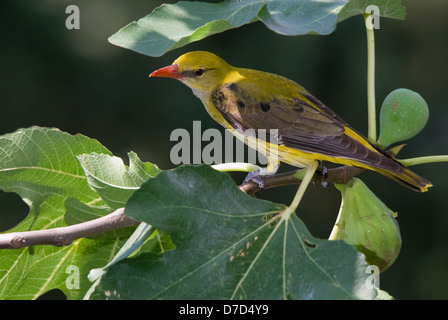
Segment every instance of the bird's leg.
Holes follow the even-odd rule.
[[[250,172],[249,173],[246,177],[243,182],[243,184],[249,181],[252,181],[258,184],[261,190],[262,189],[266,186],[261,176],[270,175],[272,175],[276,173],[280,165],[279,159],[275,158],[268,158],[268,163],[267,167],[254,171]]]
[[[328,177],[328,169],[324,166],[323,166],[321,161],[319,161],[319,169],[318,169],[321,173],[322,177],[321,181],[321,185],[326,188],[329,184]]]

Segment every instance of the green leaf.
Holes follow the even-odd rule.
[[[89,280],[96,281],[89,292],[88,297],[90,297],[90,294],[104,273],[106,268],[107,268],[121,260],[126,258],[131,255],[142,246],[145,241],[155,230],[152,226],[147,224],[142,221],[120,250],[108,264],[101,268],[92,269],[89,274]]]
[[[138,252],[150,252],[159,254],[167,252],[174,249],[175,246],[172,240],[171,235],[166,232],[160,230],[156,230],[148,239],[143,245]]]
[[[114,209],[124,207],[127,200],[132,193],[139,188],[142,183],[148,179],[156,176],[160,171],[156,165],[148,162],[142,162],[134,152],[128,153],[130,165],[126,166],[121,158],[116,157],[105,154],[101,154],[93,153],[80,155],[78,158],[87,176],[89,185],[99,194],[107,205]]]
[[[243,1],[227,1],[215,4],[203,2],[191,2],[181,1],[175,4],[165,4],[155,9],[152,13],[141,19],[128,25],[109,38],[110,43],[141,53],[152,56],[161,56],[166,52],[217,33],[249,23],[256,17],[258,11],[264,4],[264,0],[247,0]]]
[[[27,129],[20,129],[13,133],[0,136],[0,187],[4,192],[17,192],[33,209],[33,214],[39,214],[39,205],[50,195],[58,195],[62,197],[70,197],[80,199],[87,203],[98,201],[98,194],[90,189],[86,181],[85,174],[76,157],[80,154],[94,152],[110,154],[110,152],[97,141],[81,135],[71,135],[54,129],[34,127]]]
[[[247,0],[241,1],[230,0],[219,3],[191,2],[181,1],[175,4],[165,4],[157,8],[150,14],[141,19],[126,26],[109,38],[110,43],[150,56],[160,56],[169,51],[183,46],[189,43],[200,40],[208,36],[260,20],[270,29],[278,33],[286,35],[298,35],[312,33],[329,34],[334,30],[338,12],[348,0],[341,0],[326,2],[315,0],[288,1],[282,0],[265,1],[261,0]]]
[[[281,213],[285,206],[253,198],[241,192],[230,177],[207,166],[181,166],[174,170],[163,171],[154,179],[149,180],[128,199],[125,214],[170,233],[177,248],[164,254],[141,253],[135,257],[126,259],[112,266],[102,278],[91,297],[95,299],[113,298],[128,299],[349,299],[356,298],[368,299],[376,297],[376,291],[366,288],[366,263],[363,256],[352,247],[341,241],[330,241],[314,238],[299,219],[294,214],[285,218],[272,216]]]
[[[160,56],[171,50],[182,47],[189,43],[200,40],[206,37],[254,22],[261,21],[271,30],[279,34],[291,36],[310,34],[330,34],[336,27],[336,23],[358,14],[365,14],[367,6],[373,4],[378,6],[381,17],[404,19],[405,11],[399,0],[381,0],[373,2],[365,0],[336,0],[332,1],[310,0],[299,0],[295,1],[281,0],[246,0],[242,1],[229,0],[218,3],[196,2],[181,1],[174,4],[165,4],[157,8],[150,14],[127,25],[109,38],[110,43],[150,56]]]
[[[320,34],[324,35],[332,33],[336,27],[337,17],[340,10],[347,2],[347,0],[323,1],[310,1],[306,0],[294,1],[283,1],[266,1],[266,5],[258,12],[258,19],[264,23],[268,28],[280,34],[290,36],[310,34]]]
[[[75,241],[69,246],[62,247],[46,246],[37,246],[20,249],[0,249],[0,300],[18,299],[23,300],[35,299],[51,289],[60,289],[70,299],[81,299],[91,284],[87,279],[88,272],[94,268],[105,265],[126,240],[118,238],[111,240],[96,240],[83,238]],[[65,211],[55,208],[63,208],[64,198],[55,195],[47,197],[47,201],[43,202],[39,208],[40,213],[36,218],[31,214],[19,225],[10,231],[40,230],[65,226],[63,216]]]
[[[30,213],[24,221],[8,232],[48,229],[67,225],[64,219],[66,199],[72,198],[87,204],[103,204],[100,197],[89,186],[83,170],[76,156],[81,154],[93,152],[111,154],[108,150],[95,140],[81,135],[71,135],[56,129],[34,127],[27,129],[20,129],[13,133],[0,136],[0,188],[5,191],[18,193],[30,207]],[[82,297],[90,284],[85,280],[89,269],[106,264],[124,241],[118,238],[106,240],[80,239],[65,247],[39,246],[13,250],[0,250],[0,299],[34,299],[49,290],[56,288],[60,289],[70,298],[74,299]],[[75,279],[79,279],[79,287],[75,284]]]
[[[120,250],[108,264],[101,268],[92,269],[88,276],[90,281],[94,282],[84,297],[84,299],[88,300],[101,280],[101,278],[108,268],[122,260],[130,256],[134,256],[142,252],[163,253],[175,248],[170,235],[165,232],[157,230],[152,226],[142,221],[137,228],[122,247]]]
[[[395,19],[404,20],[406,13],[405,7],[401,5],[401,0],[378,0],[374,1],[368,0],[351,0],[343,7],[338,16],[338,22],[341,22],[353,16],[366,13],[366,8],[372,5],[376,6],[379,11],[379,16],[385,18],[391,18]]]
[[[111,208],[107,206],[101,206],[89,205],[77,199],[73,198],[68,198],[65,203],[65,213],[64,218],[67,225],[72,225],[77,224],[99,218],[108,214],[111,213]]]
[[[96,219],[111,213],[111,208],[107,206],[94,206],[88,205],[76,199],[72,198],[68,198],[65,203],[65,213],[64,218],[67,225],[72,225],[77,224]],[[89,237],[91,239],[107,239],[112,240],[118,237],[129,237],[133,232],[136,226],[129,226],[129,227],[117,229],[113,230]]]

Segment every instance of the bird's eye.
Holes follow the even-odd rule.
[[[201,77],[205,72],[205,69],[201,68],[199,68],[195,70],[195,74],[197,77]]]

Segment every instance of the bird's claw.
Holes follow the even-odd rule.
[[[257,183],[260,189],[264,189],[265,185],[265,183],[263,179],[262,180],[262,176],[266,175],[263,171],[264,168],[261,168],[263,169],[253,171],[248,173],[248,174],[244,180],[243,183],[244,184],[250,181]]]
[[[321,185],[326,188],[326,186],[327,188],[329,184],[328,177],[328,169],[326,167],[322,166],[321,168],[322,178]]]

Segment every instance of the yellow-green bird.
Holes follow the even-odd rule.
[[[209,52],[195,51],[184,54],[174,61],[172,65],[156,70],[149,77],[167,77],[177,79],[192,89],[193,93],[201,100],[210,116],[218,123],[241,139],[245,132],[257,132],[263,128],[268,133],[275,129],[278,134],[275,138],[267,134],[257,136],[252,143],[245,142],[269,157],[267,173],[274,173],[278,167],[278,160],[300,168],[307,167],[315,161],[328,161],[334,163],[373,170],[413,190],[423,192],[433,185],[429,181],[411,171],[371,143],[364,137],[353,129],[339,116],[297,83],[282,76],[265,72],[232,66],[219,57]]]

